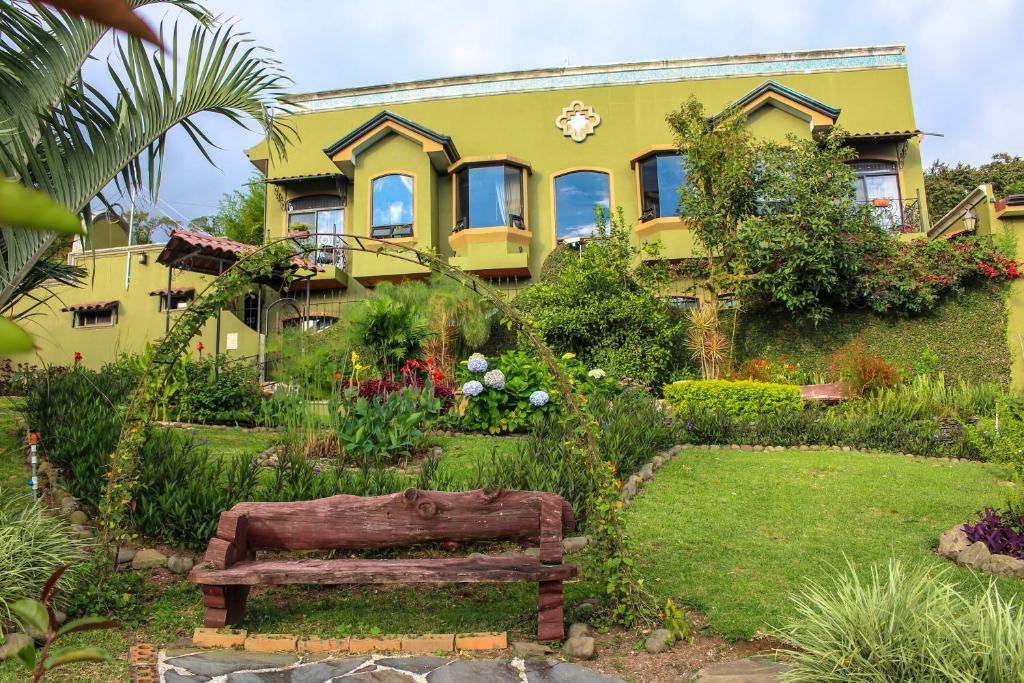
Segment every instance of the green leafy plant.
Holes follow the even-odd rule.
[[[657,384],[668,378],[672,366],[681,356],[682,322],[662,294],[669,277],[667,265],[659,257],[658,244],[636,246],[632,229],[624,223],[621,208],[611,216],[603,210],[596,211],[596,238],[583,243],[578,253],[567,247],[559,247],[548,257],[543,274],[533,285],[516,296],[512,304],[524,313],[550,346],[577,354],[589,366],[603,368],[616,375],[636,378],[650,384]]]
[[[947,577],[948,572],[908,566],[892,559],[886,567],[872,566],[866,578],[851,567],[824,583],[810,582],[793,599],[798,615],[778,635],[794,647],[787,655],[790,666],[783,680],[833,682],[856,680],[883,683],[914,680],[924,683],[1017,680],[1024,667],[1024,613],[1014,601],[1002,599],[994,583],[977,599],[963,595]]]
[[[404,304],[386,296],[378,296],[361,304],[361,309],[354,315],[352,333],[354,341],[374,359],[378,366],[395,374],[404,360],[422,357],[423,345],[431,333],[424,319],[419,315],[415,306]]]
[[[664,628],[670,632],[672,638],[685,641],[691,640],[691,629],[688,621],[684,613],[679,608],[671,598],[666,600],[663,610],[663,622]]]
[[[837,351],[832,358],[830,369],[846,382],[852,395],[859,396],[883,388],[889,388],[898,384],[902,379],[901,372],[879,356],[867,351],[862,340],[856,338],[846,347]]]
[[[74,534],[66,522],[48,514],[41,503],[22,507],[13,503],[0,492],[0,500],[6,501],[0,506],[0,624],[10,622],[12,606],[20,598],[37,592],[56,569],[65,565],[75,565],[85,558],[87,546],[85,542]],[[77,567],[61,577],[61,588],[74,593],[81,584],[81,574]]]
[[[340,403],[332,434],[339,443],[341,457],[363,470],[390,464],[403,457],[410,457],[426,448],[426,431],[439,419],[440,401],[433,396],[432,386],[428,383],[423,389],[405,387],[387,394],[368,398],[359,395],[356,386],[346,389],[345,400]]]
[[[37,651],[33,643],[17,651],[17,658],[32,675],[33,683],[39,681],[53,669],[73,663],[111,660],[110,656],[99,648],[91,647],[67,647],[52,649],[55,643],[65,635],[76,632],[112,628],[116,623],[101,617],[84,617],[70,621],[62,626],[58,621],[51,603],[59,580],[67,567],[62,565],[52,573],[43,588],[39,600],[21,598],[10,607],[23,624],[42,636],[42,647]]]
[[[803,406],[799,387],[792,385],[773,384],[748,381],[704,380],[700,381],[687,381],[666,385],[663,389],[666,402],[676,411],[683,413],[702,411],[729,416],[754,416],[774,412],[799,411]]]

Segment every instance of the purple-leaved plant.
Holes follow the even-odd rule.
[[[987,505],[983,511],[979,512],[979,520],[974,524],[967,523],[962,527],[968,539],[973,542],[984,542],[991,553],[1004,554],[1020,559],[1024,559],[1024,515],[1013,516],[1010,512],[1001,512]]]

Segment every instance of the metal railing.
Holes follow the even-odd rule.
[[[923,232],[926,228],[923,219],[921,208],[921,202],[919,198],[874,198],[861,203],[870,207],[877,217],[883,228],[891,232],[899,234]]]

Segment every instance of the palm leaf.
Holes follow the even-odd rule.
[[[88,84],[80,83],[65,89],[58,104],[38,115],[36,139],[28,129],[13,130],[17,145],[0,145],[0,172],[30,182],[76,212],[82,212],[112,182],[123,188],[146,187],[155,198],[158,194],[167,132],[180,125],[207,160],[212,142],[192,119],[201,112],[216,113],[243,127],[250,118],[266,131],[273,148],[282,155],[292,131],[273,117],[273,106],[282,106],[286,79],[273,61],[244,34],[224,25],[211,30],[201,25],[192,29],[186,48],[179,52],[177,24],[173,26],[167,52],[148,53],[141,40],[131,37],[115,40],[115,49],[108,62],[108,74],[118,94],[110,98]],[[10,300],[20,280],[45,253],[54,237],[0,229],[0,307]]]

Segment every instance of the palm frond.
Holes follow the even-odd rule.
[[[274,150],[282,155],[293,130],[273,117],[273,108],[283,102],[285,79],[276,60],[270,58],[244,33],[236,32],[232,26],[221,26],[211,30],[201,25],[192,28],[186,48],[180,51],[177,23],[173,25],[167,51],[150,53],[138,38],[117,39],[108,63],[108,74],[117,94],[110,98],[89,84],[78,82],[64,90],[60,101],[37,117],[38,128],[35,140],[28,129],[14,130],[18,145],[0,145],[0,173],[29,182],[79,213],[113,181],[124,188],[146,187],[152,196],[158,196],[167,132],[180,125],[207,160],[212,142],[192,119],[202,112],[216,113],[243,127],[252,119],[265,131]],[[0,307],[10,300],[17,283],[45,253],[53,236],[23,234],[0,228]]]
[[[41,306],[45,306],[55,299],[62,302],[55,288],[59,286],[80,288],[88,272],[83,267],[60,261],[40,260],[29,270],[25,278],[18,282],[12,296],[6,304],[0,308],[0,315],[20,319],[33,316]],[[19,305],[26,300],[31,301],[27,306]]]

